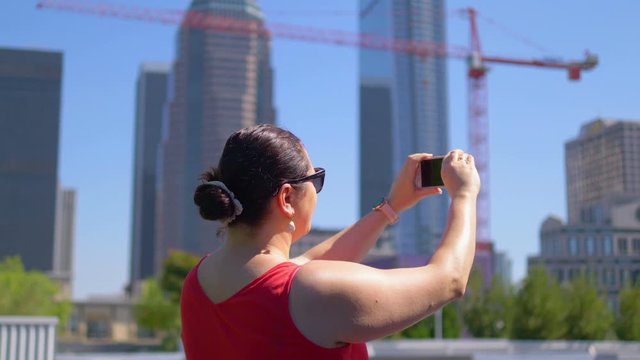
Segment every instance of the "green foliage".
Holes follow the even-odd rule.
[[[606,304],[598,295],[597,290],[591,281],[581,276],[573,279],[566,290],[566,298],[569,305],[566,317],[567,325],[566,339],[577,340],[604,340],[613,322],[613,315],[609,310]]]
[[[453,302],[445,306],[442,311],[443,311],[443,338],[453,339],[460,338],[463,326],[461,316],[459,315],[460,311],[459,302]]]
[[[161,277],[160,284],[163,290],[169,297],[173,303],[179,304],[181,291],[183,282],[186,276],[192,268],[196,265],[199,260],[199,258],[191,254],[180,251],[172,251],[169,256],[165,260],[163,266],[163,271]]]
[[[419,339],[434,338],[434,316],[430,316],[424,319],[423,319],[398,333],[394,334],[389,337],[392,339]]]
[[[164,294],[157,281],[153,279],[148,279],[143,282],[141,295],[134,307],[134,315],[138,324],[147,329],[165,331],[173,330],[179,327],[179,309],[178,304],[171,302]]]
[[[66,324],[71,312],[71,304],[67,301],[57,301],[59,290],[58,286],[45,275],[36,271],[25,271],[22,261],[19,257],[6,257],[0,264],[0,308],[0,315],[54,316],[59,317],[59,323],[61,328]]]
[[[1,263],[0,261],[0,272],[11,272],[18,273],[23,272],[25,271],[24,266],[19,256],[8,256],[10,257],[5,257]]]
[[[543,268],[538,267],[531,269],[515,299],[515,308],[511,336],[516,339],[529,339],[542,340],[563,339],[567,331],[566,319],[568,311],[568,305],[561,288],[553,279],[549,277]]]
[[[435,315],[431,315],[406,329],[389,337],[392,339],[416,339],[435,338]],[[462,325],[461,320],[458,314],[458,307],[456,302],[446,305],[442,310],[442,314],[443,338],[459,338],[462,330]]]
[[[619,309],[620,313],[615,325],[617,335],[621,340],[638,341],[640,340],[640,280],[638,280],[633,288],[628,282],[619,295]]]
[[[154,279],[148,279],[143,283],[141,294],[134,307],[134,315],[139,326],[155,331],[159,331],[163,336],[161,348],[167,351],[176,351],[180,329],[180,298],[182,286],[187,273],[198,263],[198,258],[185,252],[172,251],[165,261],[160,282]]]
[[[512,288],[504,284],[498,276],[494,277],[490,286],[488,289],[484,289],[482,276],[480,272],[474,271],[469,279],[467,294],[462,301],[463,315],[465,324],[473,336],[479,338],[506,338],[510,334],[513,315],[514,300],[514,296]]]

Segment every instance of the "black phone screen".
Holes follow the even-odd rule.
[[[421,183],[422,187],[444,186],[444,184],[441,175],[441,169],[442,165],[443,157],[436,157],[421,161]]]

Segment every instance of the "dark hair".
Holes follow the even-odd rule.
[[[271,125],[263,124],[238,130],[228,138],[217,167],[203,173],[201,177],[202,182],[215,181],[222,181],[241,203],[244,211],[228,225],[240,223],[256,225],[264,218],[269,199],[273,197],[286,179],[293,179],[305,176],[310,166],[301,141],[289,131]],[[195,188],[194,201],[198,207],[201,217],[207,220],[223,220],[233,217],[235,208],[232,200],[228,193],[219,187],[203,183]]]

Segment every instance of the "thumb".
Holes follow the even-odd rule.
[[[439,187],[430,187],[428,188],[421,188],[418,190],[418,194],[421,198],[426,197],[432,195],[439,195],[443,193],[442,189]]]

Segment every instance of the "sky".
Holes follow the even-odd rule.
[[[539,226],[548,214],[566,218],[564,143],[576,137],[581,125],[598,117],[640,120],[639,94],[640,24],[640,1],[565,0],[509,1],[450,0],[445,3],[448,43],[468,47],[469,23],[457,10],[473,5],[481,15],[479,31],[484,54],[523,59],[543,58],[582,59],[586,49],[598,55],[601,63],[578,82],[569,82],[564,71],[503,65],[492,65],[488,75],[491,231],[497,250],[506,252],[513,262],[513,279],[518,282],[526,273],[526,258],[539,252]],[[122,292],[129,274],[135,84],[141,63],[174,61],[176,26],[37,9],[33,0],[12,0],[0,2],[0,47],[52,50],[64,52],[59,165],[59,176],[63,185],[77,190],[74,299]],[[321,228],[344,228],[358,218],[358,48],[273,38],[272,59],[275,75],[274,89],[278,124],[294,132],[303,140],[315,165],[327,168],[327,178],[312,225]],[[285,23],[357,32],[357,0],[301,0],[259,1],[268,23]],[[466,64],[458,59],[448,61],[448,82],[450,147],[468,149]],[[162,9],[186,9],[189,0],[114,0],[110,3]]]

